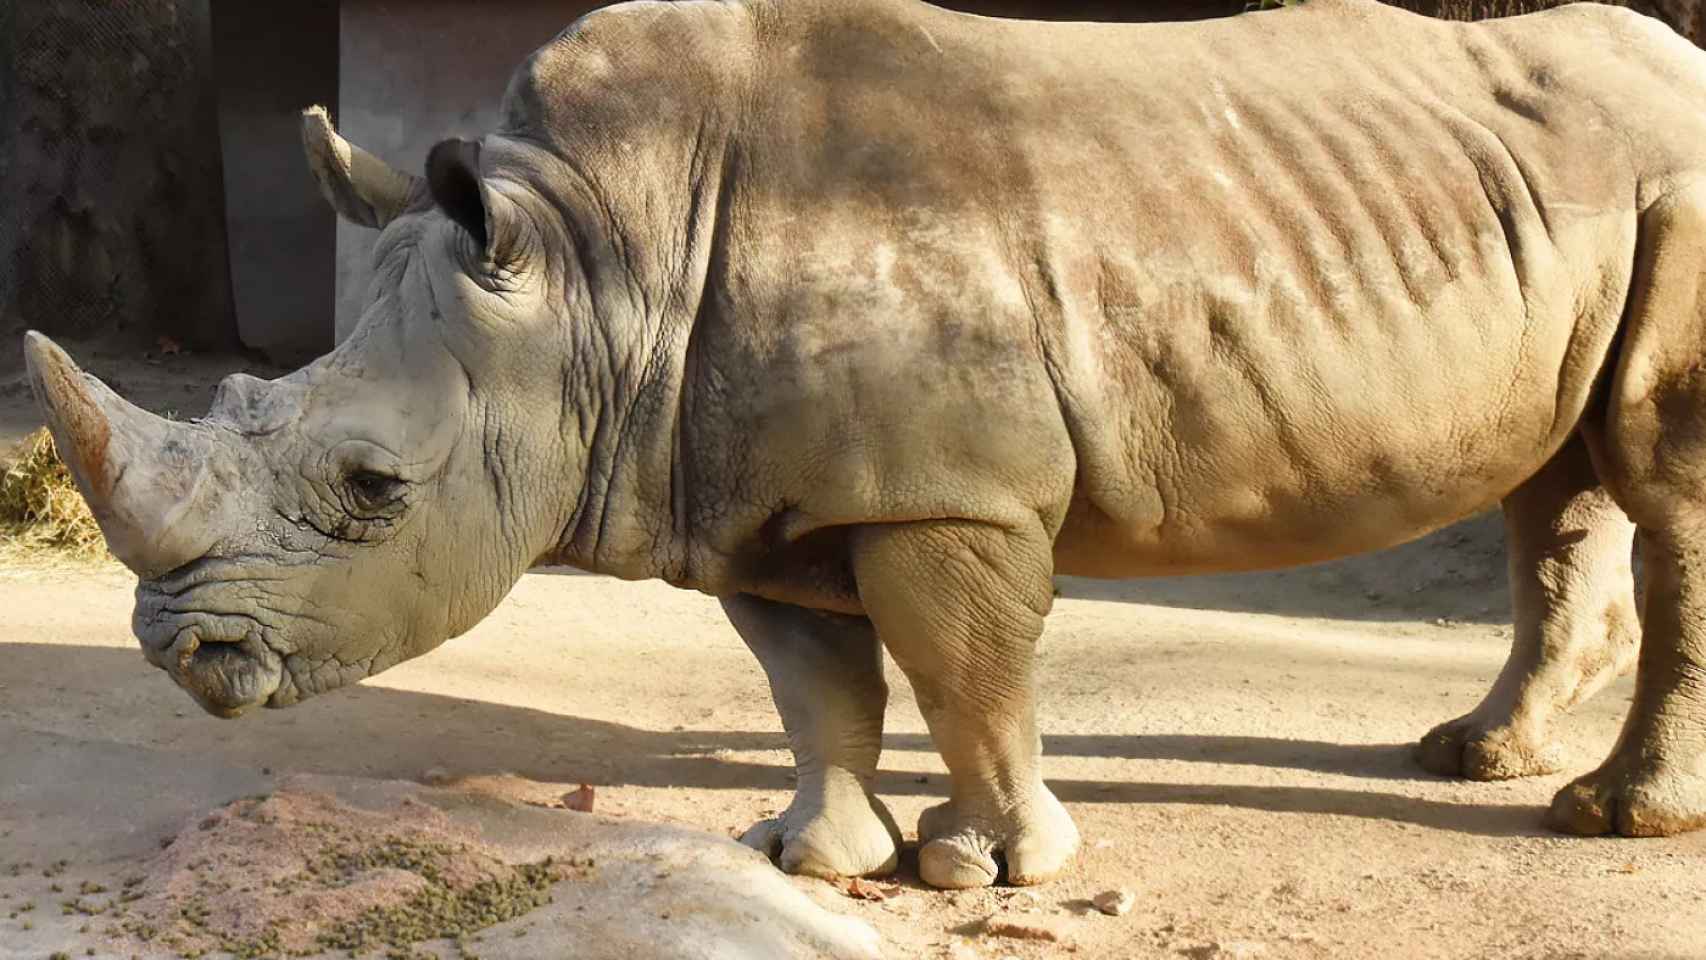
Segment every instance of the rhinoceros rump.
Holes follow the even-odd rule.
[[[1023,24],[958,15],[909,0],[748,0],[624,5],[585,17],[527,60],[509,85],[500,132],[434,148],[421,178],[396,171],[337,136],[323,110],[305,115],[308,156],[330,203],[347,219],[379,228],[370,305],[353,334],[329,356],[274,383],[234,376],[201,422],[169,424],[127,405],[34,334],[25,343],[40,403],[116,553],[140,575],[134,628],[150,658],[215,713],[289,704],[416,656],[480,620],[530,564],[555,561],[629,578],[659,578],[717,596],[765,669],[797,759],[798,792],[787,812],[746,835],[790,871],[849,876],[892,869],[900,831],[871,789],[882,737],[885,648],[907,674],[954,780],[949,800],[919,822],[921,875],[936,886],[1040,882],[1063,868],[1078,842],[1070,817],[1040,780],[1031,662],[1057,573],[1113,577],[1284,566],[1387,546],[1502,501],[1509,533],[1517,633],[1508,667],[1480,707],[1423,739],[1424,765],[1484,779],[1550,770],[1548,724],[1640,657],[1637,692],[1623,737],[1606,762],[1557,794],[1551,822],[1575,833],[1668,834],[1706,823],[1706,76],[1706,56],[1648,18],[1590,5],[1486,24],[1446,24],[1354,0],[1182,25]],[[1650,581],[1637,620],[1627,560],[1637,527]]]

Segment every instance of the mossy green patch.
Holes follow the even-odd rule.
[[[318,938],[322,946],[356,950],[375,946],[404,947],[427,940],[458,938],[524,914],[550,902],[550,886],[564,875],[550,858],[541,862],[514,867],[508,876],[482,880],[460,890],[447,884],[439,871],[416,870],[427,882],[427,887],[397,906],[371,908],[353,921],[340,924]]]

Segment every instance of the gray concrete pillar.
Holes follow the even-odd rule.
[[[294,0],[290,3],[255,3],[250,0],[215,0],[213,11],[213,49],[223,155],[226,221],[238,331],[243,344],[280,361],[297,362],[326,352],[334,342],[335,215],[320,196],[305,161],[299,131],[299,111],[317,102],[335,108],[339,85],[338,0]]]
[[[333,115],[341,134],[398,168],[411,173],[422,173],[429,148],[441,139],[453,136],[478,137],[497,128],[499,104],[511,73],[528,54],[544,44],[585,11],[604,4],[555,0],[509,0],[501,5],[468,0],[344,0],[341,25],[342,70],[339,81],[339,110]],[[339,222],[337,242],[337,334],[340,339],[354,327],[361,314],[371,273],[370,256],[376,232]]]

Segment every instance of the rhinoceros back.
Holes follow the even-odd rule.
[[[705,370],[746,369],[756,386],[745,396],[721,393],[709,432],[738,429],[770,460],[809,464],[822,513],[930,515],[942,507],[869,478],[998,470],[1030,449],[1065,458],[1074,500],[1059,536],[1062,568],[1113,574],[1298,562],[1418,534],[1497,500],[1561,445],[1587,406],[1623,314],[1640,208],[1706,163],[1706,75],[1701,54],[1648,19],[1589,5],[1483,24],[1440,23],[1362,0],[1313,0],[1302,7],[1195,24],[1034,24],[969,17],[905,0],[756,2],[685,5],[680,17],[642,6],[627,20],[563,44],[512,91],[512,112],[575,150],[577,142],[643,157],[699,149],[704,116],[732,118],[718,205],[723,254],[709,264],[697,343]],[[717,450],[720,476],[757,469]],[[1020,425],[995,433],[970,426],[994,420]],[[1064,454],[1037,438],[1060,428]]]

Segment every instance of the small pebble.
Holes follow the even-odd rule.
[[[1102,913],[1111,916],[1122,916],[1130,912],[1135,903],[1135,898],[1131,891],[1115,889],[1105,891],[1096,895],[1092,902],[1096,909]]]

